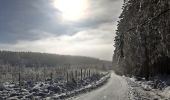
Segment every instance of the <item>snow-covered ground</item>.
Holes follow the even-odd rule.
[[[108,78],[109,80],[110,74],[108,73],[106,74],[94,75],[88,78],[83,79],[83,80],[68,82],[62,81],[54,82],[48,81],[44,82],[40,82],[32,83],[31,81],[29,82],[24,82],[22,83],[22,87],[21,89],[18,83],[11,83],[7,82],[0,85],[0,100],[21,100],[41,100],[39,99],[51,100],[55,99],[55,100],[68,98],[81,93],[82,92],[84,92],[89,91],[102,85],[107,82]]]
[[[160,76],[154,77],[149,81],[144,80],[146,79],[139,79],[119,76],[117,75],[113,72],[109,74],[95,75],[77,82],[66,82],[60,81],[51,83],[50,81],[33,83],[29,82],[25,83],[22,83],[25,87],[20,88],[18,83],[11,83],[7,82],[0,85],[0,100],[34,100],[62,100],[67,100],[65,99],[72,100],[170,100],[170,80],[169,76]]]
[[[170,100],[170,81],[169,76],[156,76],[158,77],[154,77],[149,81],[147,81],[144,79],[137,80],[136,78],[130,78],[126,77],[126,79],[128,83],[130,91],[129,94],[131,98],[129,99],[132,100]]]

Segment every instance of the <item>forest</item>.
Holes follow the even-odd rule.
[[[113,59],[113,64],[116,65],[114,68],[118,74],[123,74],[131,76],[133,75],[135,76],[144,77],[147,79],[152,76],[160,74],[170,74],[170,1],[168,0],[125,0],[125,2],[122,8],[123,10],[119,18],[120,19],[118,22],[118,26],[115,39],[115,49]]]
[[[10,64],[8,65],[15,66],[19,66],[19,65],[27,67],[37,67],[41,66],[52,67],[61,66],[78,65],[91,65],[95,64],[95,65],[99,64],[100,65],[107,64],[111,65],[111,63],[110,61],[106,61],[95,58],[86,57],[78,56],[61,55],[55,54],[44,53],[32,52],[20,52],[4,51],[0,51],[0,64],[3,65]]]

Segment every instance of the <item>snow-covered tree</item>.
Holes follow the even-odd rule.
[[[170,74],[170,20],[170,1],[168,0],[129,0],[123,4],[123,11],[119,18],[120,18],[120,21],[119,21],[115,39],[115,46],[114,57],[118,64],[118,68],[122,69],[121,73],[137,75],[143,76],[147,78],[149,78],[150,75],[154,75],[158,73],[163,73]]]

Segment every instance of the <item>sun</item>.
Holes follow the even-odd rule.
[[[79,20],[85,17],[86,17],[87,14],[88,2],[87,0],[53,0],[53,6],[59,10],[62,14],[63,19],[73,21]]]

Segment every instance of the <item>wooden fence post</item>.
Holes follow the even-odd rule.
[[[81,74],[80,72],[81,76],[81,81],[83,77],[83,73],[81,68]]]

